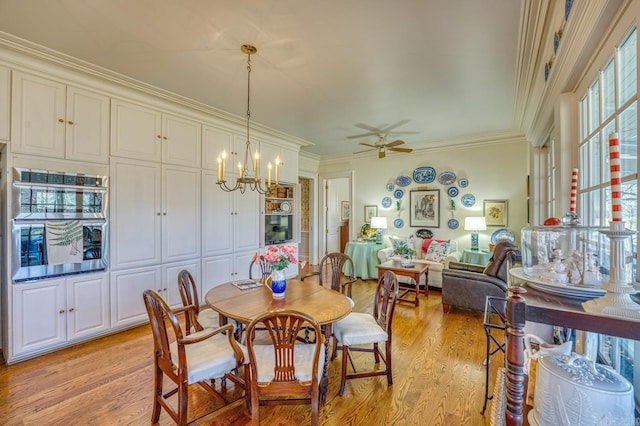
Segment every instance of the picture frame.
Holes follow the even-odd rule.
[[[350,202],[348,201],[341,201],[340,210],[340,220],[343,221],[349,221],[350,219],[351,211],[350,206]]]
[[[440,227],[440,189],[430,190],[423,189],[425,190],[410,190],[410,227]]]
[[[373,217],[377,216],[377,206],[375,205],[365,205],[364,208],[364,222],[366,223],[370,223],[371,221],[371,217]]]
[[[487,226],[497,226],[504,227],[508,226],[508,200],[484,200],[483,205],[483,212]]]

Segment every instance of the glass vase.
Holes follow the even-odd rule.
[[[286,281],[285,274],[284,270],[273,269],[271,273],[271,287],[272,293],[274,298],[283,298],[285,295],[286,285]]]

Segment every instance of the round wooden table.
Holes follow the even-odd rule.
[[[287,285],[285,297],[281,299],[274,299],[270,289],[265,285],[250,289],[241,290],[230,282],[219,285],[208,291],[205,297],[206,303],[223,317],[229,318],[247,324],[262,313],[278,310],[294,310],[302,312],[310,316],[323,326],[325,337],[325,361],[321,388],[322,400],[326,398],[328,383],[329,343],[332,332],[332,323],[345,317],[353,310],[347,297],[338,292],[320,285],[312,280],[302,281],[295,279],[287,279]]]

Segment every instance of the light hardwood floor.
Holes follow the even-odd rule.
[[[406,304],[397,305],[393,322],[393,385],[388,388],[384,377],[349,380],[343,397],[338,396],[340,359],[332,361],[330,367],[330,385],[326,403],[321,406],[321,424],[328,425],[489,425],[491,401],[484,416],[480,415],[484,394],[484,375],[485,337],[481,314],[453,309],[447,314],[442,313],[440,292],[430,290],[428,299],[422,295],[419,308]],[[9,366],[0,366],[0,425],[142,425],[150,423],[152,400],[152,335],[147,325]],[[260,407],[262,425],[310,424],[310,406]],[[251,422],[245,404],[241,403],[221,415],[201,423],[215,425],[245,425]],[[376,281],[359,281],[352,286],[357,311],[370,311]],[[193,407],[210,407],[209,397],[194,386],[190,402]],[[369,354],[357,353],[356,364],[369,369],[373,364]],[[497,353],[493,358],[491,386],[501,357]],[[163,410],[159,424],[168,425],[173,423]]]

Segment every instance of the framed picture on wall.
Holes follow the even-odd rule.
[[[508,216],[508,209],[507,211],[508,201],[506,200],[484,200],[484,215],[486,222],[486,226],[499,226],[506,227],[508,222],[507,220]]]
[[[364,208],[364,213],[365,223],[369,223],[371,222],[371,218],[377,216],[377,206],[375,205],[365,205]]]
[[[341,201],[340,216],[340,220],[343,221],[349,221],[350,219],[350,202],[348,201]]]
[[[410,190],[410,227],[439,227],[440,217],[440,190]]]

